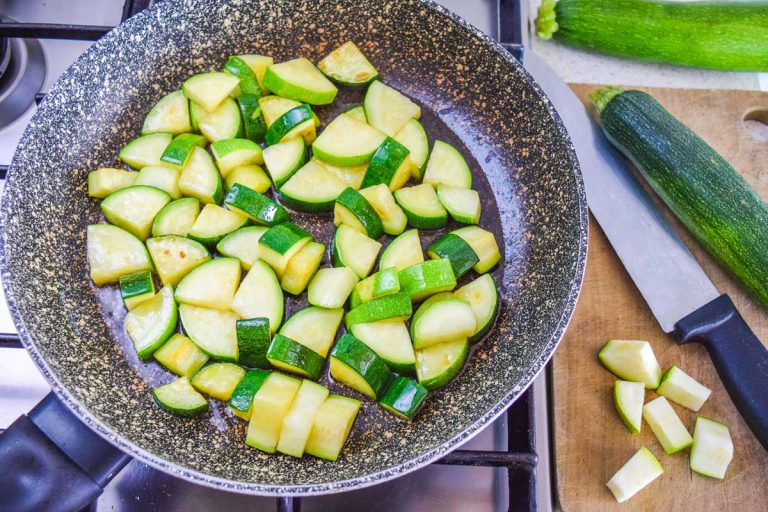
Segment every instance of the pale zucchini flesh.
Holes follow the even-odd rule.
[[[282,323],[284,311],[284,295],[276,276],[271,267],[261,260],[256,260],[241,283],[233,299],[231,309],[242,318],[256,318],[263,317],[269,319],[270,332],[274,333]]]
[[[682,370],[676,366],[672,366],[663,375],[656,391],[661,395],[674,402],[695,412],[701,408],[711,393],[711,390],[702,385]]]
[[[125,326],[140,358],[146,359],[172,335],[176,327],[178,315],[177,307],[173,297],[173,287],[166,285],[152,298],[139,305],[127,314],[125,320]]]
[[[657,478],[662,475],[664,471],[658,459],[646,448],[642,447],[623,467],[616,472],[606,485],[619,503],[626,501]]]
[[[730,463],[733,458],[734,448],[728,427],[720,423],[699,416],[696,420],[689,463],[692,470],[702,475],[716,478],[723,479]]]
[[[87,227],[87,254],[90,270],[90,277],[96,286],[117,282],[120,276],[144,270],[152,270],[152,265],[148,251],[142,242],[132,234],[118,227],[106,224],[94,224]]]
[[[632,434],[640,433],[642,421],[643,404],[645,396],[645,388],[643,383],[632,382],[620,380],[617,380],[614,385],[614,401],[616,409],[621,419]]]
[[[693,439],[688,431],[667,400],[661,396],[643,405],[643,418],[647,422],[667,454],[670,455],[688,447],[693,443]]]
[[[147,248],[160,278],[163,283],[175,286],[186,274],[199,265],[210,259],[210,254],[204,246],[193,240],[180,236],[168,235],[147,240]]]
[[[191,305],[216,309],[228,310],[232,304],[235,293],[240,283],[241,269],[239,260],[235,258],[222,257],[205,262],[188,273],[179,283],[176,289],[175,297],[178,302]]]
[[[609,340],[598,353],[598,357],[605,367],[615,375],[621,379],[634,382],[643,382],[647,389],[657,389],[662,373],[651,346],[647,341],[635,340]]]
[[[222,361],[238,361],[238,346],[236,334],[236,322],[239,318],[234,312],[181,304],[179,308],[179,313],[185,334],[201,349],[214,359]]]

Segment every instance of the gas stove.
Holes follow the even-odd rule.
[[[346,493],[308,498],[265,498],[228,493],[197,485],[165,474],[133,460],[106,488],[88,510],[138,511],[153,510],[173,511],[242,510],[369,511],[442,511],[549,510],[554,507],[550,450],[548,384],[549,372],[545,372],[505,414],[460,449],[434,464],[395,480],[374,487]],[[10,0],[0,3],[0,167],[0,179],[4,177],[16,146],[35,109],[35,99],[40,100],[62,72],[103,33],[126,18],[153,4],[155,0],[102,0],[98,2],[50,0]],[[19,343],[0,288],[0,430],[6,428],[20,415],[26,413],[51,390]],[[517,52],[523,36],[518,28],[526,6],[515,0],[437,0],[443,5]]]

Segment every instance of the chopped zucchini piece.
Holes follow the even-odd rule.
[[[403,210],[408,220],[408,223],[414,227],[422,229],[438,229],[444,227],[447,222],[447,212],[439,201],[434,189],[430,184],[423,184],[414,186],[402,188],[394,192],[395,199]]]
[[[231,395],[229,402],[230,408],[235,415],[247,421],[251,418],[253,398],[272,372],[260,369],[247,371],[243,377],[238,383]]]
[[[413,165],[411,169],[413,177],[418,180],[421,179],[429,154],[429,142],[426,132],[421,124],[415,119],[411,119],[392,137],[397,141],[407,148],[410,152],[409,157]]]
[[[159,363],[174,374],[184,377],[192,377],[199,369],[203,367],[208,360],[208,355],[203,351],[191,340],[187,337],[177,333],[172,336],[167,342],[154,352],[153,357]]]
[[[263,84],[263,78],[267,68],[275,62],[272,57],[253,54],[246,54],[237,56],[245,62],[250,67],[257,79],[260,85],[262,95],[270,94],[268,90]]]
[[[493,233],[476,226],[468,226],[453,231],[452,233],[464,239],[472,248],[479,258],[479,262],[473,267],[476,272],[480,274],[487,272],[497,264],[501,259],[500,251]]]
[[[387,363],[392,370],[403,373],[415,373],[415,355],[408,329],[403,320],[394,320],[390,319],[368,323],[357,323],[350,326],[351,333],[370,348]]]
[[[259,193],[264,194],[271,188],[271,181],[262,168],[257,165],[238,166],[231,170],[227,176],[225,182],[228,189],[232,189],[235,185],[239,184],[247,187]]]
[[[664,472],[662,467],[658,460],[647,448],[642,447],[623,467],[616,472],[606,485],[619,503],[626,501],[652,482]]]
[[[419,383],[429,390],[434,390],[444,386],[459,374],[467,358],[469,349],[469,343],[467,339],[460,339],[430,346],[416,351],[416,371]]]
[[[359,105],[346,111],[342,114],[350,116],[360,121],[367,123],[367,119],[363,105]]]
[[[431,244],[428,249],[428,256],[433,259],[437,259],[444,258],[449,260],[454,273],[458,280],[475,265],[479,262],[479,258],[472,248],[461,238],[453,234],[448,233]]]
[[[221,200],[223,193],[223,189],[221,177],[209,153],[204,149],[199,147],[195,147],[189,162],[183,169],[178,182],[179,189],[184,196],[194,197],[204,203],[217,203]]]
[[[99,168],[88,173],[88,195],[91,197],[102,199],[117,191],[131,186],[137,178],[138,173],[115,168]]]
[[[409,157],[409,150],[404,146],[391,137],[387,137],[372,156],[370,163],[367,169],[361,186],[365,188],[380,184],[384,184],[388,186],[389,190],[394,191],[402,188],[411,176],[412,163]]]
[[[317,105],[332,104],[339,90],[306,58],[298,58],[269,66],[264,74],[263,83],[266,88],[280,96],[302,102]]]
[[[481,204],[478,192],[474,190],[450,186],[441,183],[437,185],[437,195],[439,200],[454,220],[466,224],[478,224],[481,216]]]
[[[87,227],[87,254],[89,263],[91,280],[98,286],[119,281],[120,276],[144,270],[152,270],[152,264],[146,248],[142,242],[132,234],[118,227],[106,224],[92,224]]]
[[[493,324],[497,313],[499,304],[498,297],[498,292],[494,281],[490,274],[485,274],[464,286],[456,290],[453,295],[468,302],[472,308],[475,318],[477,327],[475,333],[468,339],[472,342],[479,340],[489,331]]]
[[[385,392],[380,401],[381,406],[400,417],[407,420],[411,419],[422,405],[428,394],[428,390],[423,386],[412,379],[403,376],[399,376],[394,379]]]
[[[182,377],[170,383],[153,389],[153,394],[154,398],[160,407],[173,414],[185,416],[195,415],[206,411],[208,407],[208,403],[205,398],[192,387],[187,377]]]
[[[357,323],[366,323],[377,322],[383,320],[399,320],[403,321],[409,318],[413,311],[410,299],[406,293],[398,293],[371,300],[360,305],[348,312],[345,316],[345,323],[348,328]]]
[[[167,235],[177,235],[186,237],[194,224],[200,211],[200,204],[198,200],[194,198],[181,198],[169,203],[159,211],[153,222],[152,229],[152,237],[159,237]]]
[[[364,101],[364,105],[368,123],[372,126],[389,136],[394,136],[411,119],[419,119],[421,112],[420,107],[400,92],[386,85],[376,79],[369,85]]]
[[[158,166],[148,166],[140,170],[133,184],[138,185],[154,187],[167,193],[174,200],[181,198],[181,193],[178,186],[178,182],[180,174],[179,170],[168,167]]]
[[[676,366],[672,366],[663,375],[656,391],[661,395],[674,402],[695,412],[697,412],[708,398],[712,391],[705,387]]]
[[[472,189],[472,175],[468,165],[459,151],[453,146],[441,140],[436,140],[433,146],[423,177],[423,182],[436,185],[443,184],[459,188]]]
[[[324,161],[315,159],[315,161],[321,165],[327,170],[348,186],[356,190],[359,190],[362,184],[363,179],[369,163],[351,166],[337,166]]]
[[[239,350],[239,362],[248,367],[269,368],[269,362],[267,359],[267,353],[271,340],[270,323],[268,318],[264,317],[253,318],[240,320],[236,321],[236,333]]]
[[[189,272],[197,266],[210,259],[210,255],[207,249],[198,242],[184,237],[173,235],[168,235],[147,240],[147,248],[162,283],[174,286]]]
[[[603,345],[598,354],[598,357],[604,366],[615,375],[621,379],[636,382],[644,382],[646,389],[656,389],[659,385],[662,373],[650,343],[638,340],[610,340]]]
[[[408,294],[413,302],[418,302],[432,295],[440,292],[452,290],[456,285],[456,279],[450,261],[445,259],[434,259],[413,265],[399,272],[399,279],[402,291]]]
[[[231,74],[220,72],[209,72],[195,75],[184,82],[182,90],[184,95],[191,100],[203,107],[206,111],[210,112],[215,110],[220,105],[235,91],[239,84],[239,79]]]
[[[222,257],[205,262],[188,273],[179,283],[176,289],[175,299],[180,303],[215,309],[230,309],[235,294],[240,283],[241,269],[239,260],[235,258]]]
[[[342,308],[358,280],[357,276],[352,269],[345,267],[334,267],[332,268],[324,268],[317,271],[309,285],[308,294],[308,302],[313,305],[328,308]]]
[[[397,269],[394,266],[389,268],[383,269],[373,275],[372,299],[373,299],[396,293],[400,291],[400,286]]]
[[[337,229],[332,242],[332,261],[334,266],[345,266],[349,267],[361,278],[365,278],[371,271],[375,264],[378,253],[381,248],[381,244],[350,227],[342,224]]]
[[[336,199],[347,187],[345,183],[340,180],[332,173],[314,160],[310,160],[296,172],[291,178],[286,181],[280,190],[280,200],[288,206],[297,210],[307,212],[332,211]]]
[[[290,221],[290,215],[283,207],[268,197],[240,184],[235,184],[227,195],[224,201],[227,207],[232,210],[241,213],[255,223],[266,226],[273,226]]]
[[[310,281],[321,264],[325,251],[325,245],[314,241],[310,241],[302,247],[300,251],[290,259],[285,272],[281,279],[281,286],[286,292],[297,295],[303,292],[307,287]]]
[[[154,187],[139,185],[134,185],[115,192],[103,200],[101,204],[101,209],[107,221],[128,231],[142,240],[146,240],[150,235],[153,220],[158,213],[171,199],[167,193]]]
[[[311,235],[299,227],[289,222],[270,227],[259,240],[259,257],[273,268],[278,277],[282,279],[286,272],[290,261],[305,245],[311,241]]]
[[[382,252],[379,264],[380,269],[395,267],[400,271],[412,266],[423,262],[424,258],[418,231],[419,230],[413,229],[403,233],[394,239]]]
[[[378,78],[379,74],[375,68],[352,41],[347,41],[339,47],[334,50],[321,60],[318,64],[318,68],[327,76],[333,80],[343,85],[354,87],[363,86]]]
[[[247,445],[269,453],[274,453],[278,443],[283,420],[288,412],[301,385],[301,381],[273,371],[256,393],[251,406],[259,414],[251,414],[246,440]]]
[[[309,105],[302,104],[287,111],[269,125],[265,137],[265,141],[267,145],[273,145],[293,139],[300,138],[306,143],[308,142],[307,135],[314,141],[315,126],[314,119],[314,114]]]
[[[366,345],[350,334],[343,334],[331,353],[330,368],[331,376],[336,380],[361,393],[374,399],[380,398],[393,377],[385,361]]]
[[[386,135],[366,123],[347,115],[339,115],[327,126],[314,142],[312,146],[314,157],[334,165],[347,166],[366,164],[386,139]]]
[[[359,191],[362,196],[368,201],[381,220],[384,232],[391,235],[399,235],[405,230],[407,223],[407,218],[404,212],[396,202],[392,193],[384,183],[370,187],[364,188]]]
[[[433,345],[451,341],[457,339],[467,338],[475,332],[476,326],[474,314],[469,303],[461,299],[451,298],[420,306],[423,310],[411,325],[411,333],[414,349],[418,350]]]
[[[142,134],[146,134],[158,132],[167,132],[175,135],[192,131],[189,117],[188,102],[182,90],[177,90],[164,96],[154,105],[145,118],[142,127]]]
[[[633,435],[639,433],[641,429],[643,405],[645,394],[645,386],[641,383],[617,380],[614,386],[614,400],[617,411],[621,419]]]
[[[119,154],[119,158],[128,165],[136,169],[139,169],[147,166],[164,165],[161,159],[161,157],[166,147],[170,144],[173,137],[171,133],[159,132],[140,136],[127,144],[121,150]]]
[[[248,64],[241,57],[235,56],[230,56],[224,66],[225,70],[234,76],[238,78],[239,82],[238,89],[238,95],[247,94],[262,96],[259,82],[255,74]]]
[[[721,479],[725,478],[725,473],[733,457],[733,443],[727,426],[700,416],[696,420],[689,462],[692,470],[702,475]]]
[[[352,188],[348,187],[337,197],[334,209],[334,224],[338,226],[343,223],[351,227],[373,239],[378,239],[383,233],[382,221],[375,210],[366,198]]]
[[[341,308],[329,309],[311,306],[297,312],[288,319],[280,331],[282,335],[294,340],[307,347],[325,359],[334,341],[344,313]]]
[[[243,270],[250,270],[255,261],[259,259],[258,248],[258,241],[268,228],[263,226],[246,226],[226,235],[216,246],[219,253],[225,256],[237,258],[239,260]]]
[[[137,272],[120,276],[119,281],[121,296],[128,310],[132,310],[137,306],[143,302],[155,296],[155,288],[153,278],[150,270],[143,270]]]
[[[690,434],[669,403],[663,395],[643,405],[643,417],[652,430],[667,454],[670,455],[691,446],[693,439]]]
[[[241,94],[237,99],[237,103],[242,117],[243,125],[243,136],[248,139],[255,142],[262,142],[266,136],[267,127],[259,103],[260,96],[253,94]]]
[[[197,122],[200,132],[212,143],[219,141],[228,139],[239,138],[243,136],[243,127],[240,109],[237,102],[231,98],[227,98],[214,110],[209,112],[201,111]]]
[[[306,161],[307,155],[307,149],[302,139],[292,139],[267,147],[263,152],[264,161],[270,176],[275,185],[278,189],[300,169]]]
[[[233,300],[231,309],[242,318],[268,318],[270,331],[274,334],[282,323],[284,311],[284,296],[276,276],[271,267],[261,260],[257,260],[244,278]]]
[[[296,341],[281,334],[276,334],[272,340],[267,353],[267,358],[271,365],[282,370],[315,380],[319,378],[322,372],[325,361],[323,357],[308,347]]]
[[[353,426],[361,405],[360,401],[343,396],[331,395],[325,401],[316,413],[310,434],[305,447],[305,453],[321,458],[333,461],[337,460]]]
[[[197,218],[187,236],[209,247],[213,247],[228,234],[244,226],[248,223],[248,219],[244,214],[226,209],[214,204],[206,204]]]
[[[184,167],[188,162],[192,154],[195,147],[204,147],[206,143],[205,137],[196,134],[188,133],[177,135],[165,149],[160,159],[171,167]]]
[[[238,346],[236,334],[236,322],[238,318],[236,314],[230,311],[205,308],[183,304],[179,308],[182,326],[186,335],[200,348],[214,359],[225,361],[238,361]]]
[[[261,146],[248,139],[238,138],[232,138],[230,139],[222,139],[212,143],[211,150],[215,158],[217,167],[220,171],[223,178],[226,178],[234,168],[253,164],[264,164]]]
[[[194,375],[191,381],[192,386],[199,391],[215,398],[225,401],[229,401],[237,385],[245,374],[245,370],[241,367],[232,363],[214,363],[204,367]]]
[[[313,382],[304,380],[299,389],[288,413],[284,416],[277,446],[277,451],[296,457],[302,456],[313,426],[315,417],[322,405],[326,400],[329,394],[328,390],[322,386]]]
[[[135,346],[138,356],[142,359],[146,359],[172,335],[176,327],[178,316],[177,307],[173,297],[173,288],[167,284],[152,298],[139,305],[127,314],[125,320],[125,327]]]

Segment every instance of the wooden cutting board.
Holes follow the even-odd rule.
[[[696,344],[679,346],[661,330],[596,222],[591,217],[589,248],[586,276],[575,314],[562,343],[554,358],[554,411],[557,489],[562,508],[567,511],[641,510],[646,511],[768,511],[768,454],[753,436],[733,405],[703,347]],[[649,340],[663,369],[675,364],[712,390],[712,395],[698,414],[728,424],[734,444],[735,455],[724,480],[711,479],[692,472],[688,465],[688,450],[667,457],[645,422],[639,435],[632,436],[619,419],[613,406],[612,389],[615,377],[602,367],[596,356],[603,343],[609,338]],[[768,126],[743,121],[745,117],[768,120],[768,92],[639,88],[650,93],[673,114],[695,131],[739,170],[764,199],[768,196]],[[728,293],[759,338],[768,343],[768,314],[754,302],[710,259],[665,207],[665,213],[720,291]],[[665,473],[628,502],[618,504],[604,484],[643,445],[649,448],[662,462]],[[674,408],[692,433],[696,414],[673,403]],[[599,86],[578,84],[570,86],[585,103],[590,104],[588,94]],[[646,392],[646,402],[656,396],[654,392]]]

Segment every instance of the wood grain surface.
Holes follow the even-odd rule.
[[[557,488],[562,509],[569,511],[641,510],[646,511],[768,511],[768,456],[739,415],[718,377],[704,348],[696,344],[679,346],[661,330],[595,221],[590,218],[590,243],[585,281],[573,320],[554,359],[554,410]],[[639,435],[631,435],[619,418],[613,406],[612,389],[615,377],[601,366],[595,355],[606,339],[642,339],[650,341],[663,370],[675,364],[711,389],[713,393],[698,414],[729,425],[734,444],[735,455],[724,480],[703,477],[689,470],[687,450],[667,457],[645,421]],[[768,131],[763,124],[744,122],[745,117],[768,121],[768,92],[639,88],[648,92],[724,156],[756,189],[764,199],[768,199]],[[720,291],[728,293],[757,335],[768,345],[768,313],[749,298],[731,278],[709,258],[667,209],[662,209]],[[604,483],[644,444],[660,459],[665,471],[663,475],[627,502],[618,505]],[[691,432],[697,414],[673,403],[674,408]],[[599,86],[574,84],[571,88],[588,104],[588,94]],[[646,401],[653,399],[657,394],[648,391]]]

